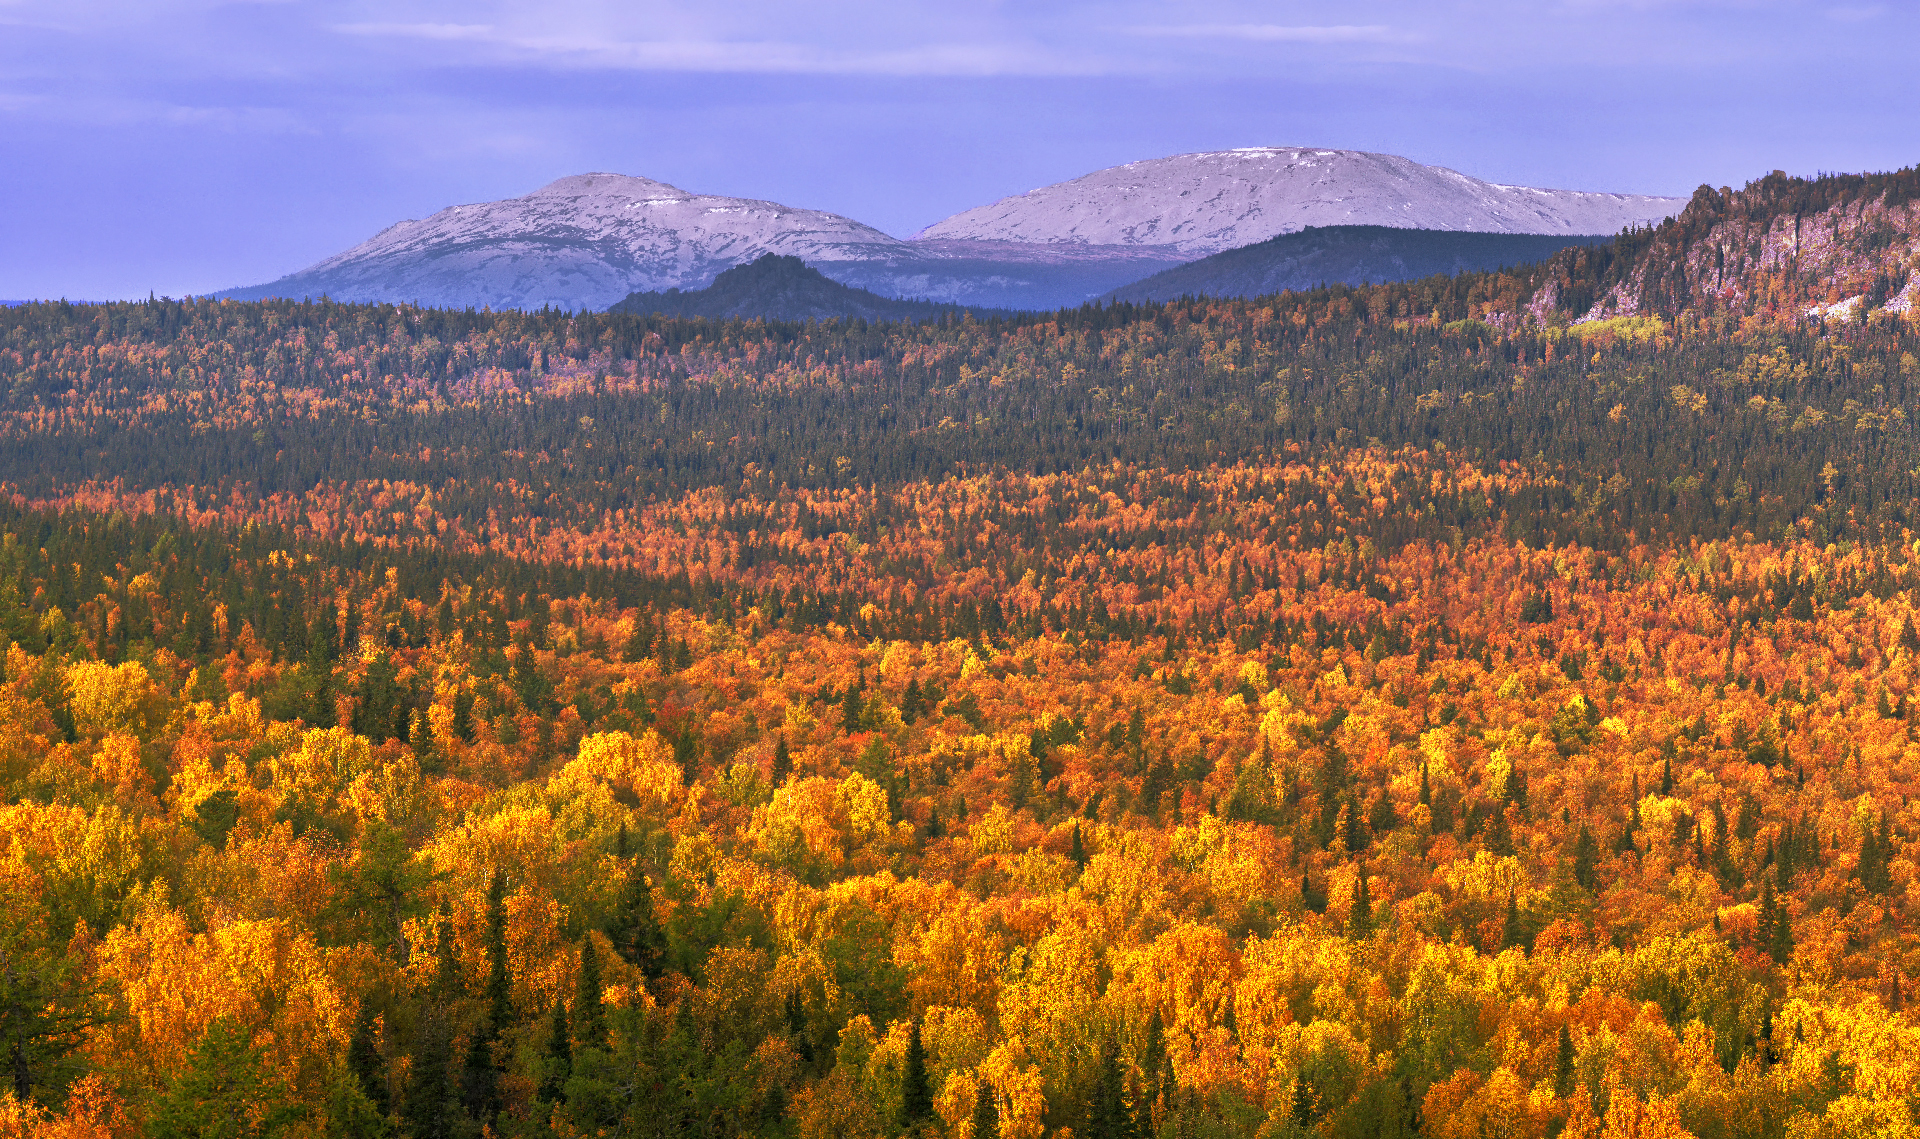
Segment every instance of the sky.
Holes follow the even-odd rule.
[[[1889,170],[1920,163],[1920,4],[1773,0],[1350,0],[1334,2],[955,0],[703,0],[463,0],[0,0],[0,299],[177,296],[272,280],[444,205],[519,196],[567,174],[603,170],[652,177],[692,191],[759,198],[844,214],[902,237],[957,211],[1125,161],[1242,146],[1297,145],[1390,152],[1507,184],[1681,195],[1704,183],[1736,186],[1768,172]]]

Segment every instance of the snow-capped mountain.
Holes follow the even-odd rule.
[[[400,222],[353,248],[279,280],[216,294],[235,299],[326,297],[349,302],[406,302],[442,307],[605,309],[634,292],[706,288],[720,272],[770,253],[798,257],[836,281],[891,297],[921,298],[973,306],[1040,309],[1077,305],[1115,287],[1190,259],[1177,251],[1144,248],[1046,247],[1011,242],[903,241],[839,215],[764,201],[691,193],[656,180],[597,172],[564,178],[522,198],[444,208],[426,219]]]
[[[924,229],[916,238],[1171,247],[1196,258],[1311,227],[1365,225],[1490,233],[1605,234],[1679,213],[1686,199],[1504,186],[1389,154],[1276,146],[1184,155],[1120,165],[959,213]]]
[[[563,178],[519,199],[448,207],[425,219],[399,222],[359,245],[277,281],[220,294],[238,299],[327,295],[338,301],[403,301],[432,306],[465,307],[603,309],[636,291],[704,286],[721,271],[771,252],[808,260],[865,260],[907,243],[842,216],[765,201],[690,193],[657,180],[594,172]]]

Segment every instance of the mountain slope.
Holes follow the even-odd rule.
[[[1628,234],[1602,248],[1564,251],[1553,259],[1523,314],[1543,320],[1555,313],[1586,322],[1625,316],[1720,312],[1776,319],[1854,317],[1875,311],[1910,312],[1916,300],[1915,268],[1920,266],[1920,166],[1891,173],[1794,178],[1777,171],[1738,190],[1700,187],[1680,215],[1656,228]]]
[[[1480,271],[1544,260],[1571,244],[1593,244],[1608,241],[1605,237],[1505,234],[1400,229],[1381,226],[1338,226],[1313,228],[1220,253],[1167,270],[1116,289],[1102,297],[1102,301],[1163,301],[1185,296],[1252,297],[1337,283],[1359,285]]]
[[[330,295],[334,300],[408,302],[437,307],[604,309],[637,290],[703,285],[724,269],[771,252],[817,260],[857,258],[906,243],[842,216],[756,200],[693,194],[652,179],[597,173],[563,178],[519,199],[450,207],[425,219],[400,222],[361,244],[278,281],[217,294],[231,299]]]
[[[1312,227],[1356,224],[1493,233],[1595,234],[1612,232],[1676,213],[1685,199],[1503,186],[1389,154],[1305,148],[1251,148],[1154,159],[1106,169],[957,214],[925,229],[915,238],[1167,246],[1198,257]]]
[[[611,307],[610,312],[643,315],[780,320],[791,321],[857,318],[877,321],[922,320],[962,310],[956,306],[890,298],[835,282],[795,257],[767,254],[750,263],[725,270],[705,290],[636,292]]]

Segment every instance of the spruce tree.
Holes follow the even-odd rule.
[[[581,1047],[590,1047],[604,1051],[608,1044],[608,1029],[603,1000],[603,981],[595,941],[590,932],[582,942],[573,1021],[576,1036]]]
[[[647,981],[657,980],[664,971],[666,938],[655,911],[650,884],[642,866],[636,864],[628,867],[628,877],[608,926],[607,933],[614,951],[627,962],[639,968]]]
[[[904,1131],[911,1132],[933,1117],[933,1105],[920,1024],[916,1019],[911,1025],[902,1081],[901,1126]]]
[[[1557,1098],[1566,1099],[1572,1095],[1575,1087],[1575,1054],[1568,1026],[1563,1022],[1559,1027],[1554,1075],[1554,1092]]]
[[[1363,867],[1356,872],[1356,884],[1349,917],[1348,932],[1351,939],[1358,941],[1370,938],[1373,932],[1373,915],[1367,875]]]
[[[565,1103],[565,1085],[571,1074],[573,1054],[567,1008],[564,1001],[556,998],[552,1007],[547,1040],[536,1090],[536,1098],[543,1104]]]
[[[976,1100],[972,1115],[971,1133],[967,1139],[999,1139],[999,1125],[997,1103],[992,1087],[984,1078],[977,1083]]]
[[[438,1009],[426,1010],[410,1060],[410,1069],[402,1112],[403,1129],[410,1139],[448,1139],[453,1133],[453,1122],[457,1109],[453,1101],[450,1079],[451,1037],[447,1022]]]
[[[347,1050],[347,1065],[365,1096],[380,1116],[384,1117],[391,1113],[391,1097],[387,1079],[387,1065],[378,1047],[376,1017],[372,1004],[363,1000]]]
[[[1575,844],[1573,872],[1576,881],[1585,890],[1593,892],[1597,884],[1597,875],[1598,844],[1588,827],[1583,823],[1580,828]]]

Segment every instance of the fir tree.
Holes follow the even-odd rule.
[[[346,1056],[347,1066],[357,1082],[362,1093],[382,1118],[391,1113],[391,1099],[385,1059],[378,1047],[376,1015],[370,1002],[363,1001],[357,1017],[353,1034],[350,1038]]]
[[[1576,881],[1585,890],[1593,892],[1597,884],[1597,872],[1598,844],[1588,827],[1583,823],[1580,828],[1575,844],[1573,872]]]
[[[571,1075],[573,1054],[567,1007],[564,1001],[556,998],[552,1007],[545,1050],[536,1092],[537,1099],[542,1103],[553,1104],[565,1102],[565,1086]]]
[[[911,1026],[902,1079],[901,1126],[904,1131],[912,1132],[933,1117],[933,1105],[920,1024],[916,1019]]]
[[[971,1132],[967,1139],[999,1139],[999,1127],[997,1101],[992,1087],[984,1078],[977,1083],[976,1100],[971,1119]]]
[[[1557,1098],[1566,1099],[1572,1095],[1575,1087],[1575,1053],[1568,1024],[1563,1023],[1559,1026],[1554,1076],[1554,1092]]]
[[[580,1047],[606,1050],[608,1042],[608,1029],[603,1000],[603,979],[594,940],[590,932],[583,941],[580,953],[580,966],[577,979],[577,995],[574,1007],[573,1025]]]
[[[410,1062],[410,1069],[402,1112],[403,1129],[410,1139],[449,1139],[454,1133],[454,1120],[457,1110],[453,1098],[450,1077],[451,1042],[449,1025],[439,1011],[429,1008],[424,1017]]]
[[[1361,942],[1371,937],[1374,929],[1372,907],[1366,871],[1362,868],[1356,872],[1356,884],[1349,917],[1348,928],[1349,938]]]

